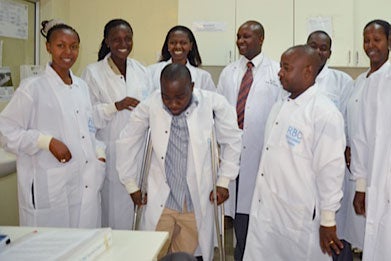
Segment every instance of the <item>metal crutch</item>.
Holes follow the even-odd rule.
[[[218,242],[220,261],[225,261],[225,253],[224,244],[225,240],[224,233],[224,203],[221,204],[221,229],[219,222],[219,217],[217,201],[217,175],[219,164],[219,160],[218,147],[215,134],[214,126],[212,129],[210,147],[211,145],[211,157],[212,167],[213,189],[213,199],[214,209],[215,223],[216,231],[218,238]]]
[[[151,132],[149,127],[145,136],[145,144],[142,163],[141,168],[139,180],[139,187],[141,191],[142,195],[142,200],[144,200],[144,198],[147,192],[147,183],[149,171],[152,152],[152,149]],[[136,204],[134,207],[134,217],[132,226],[132,230],[136,230],[136,228],[137,220],[140,209]]]

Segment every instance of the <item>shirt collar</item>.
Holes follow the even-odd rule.
[[[111,57],[112,56],[108,56],[107,58],[107,62],[109,66],[116,75],[122,75],[118,68]]]
[[[262,63],[263,62],[264,54],[261,52],[251,60],[249,60],[244,56],[241,57],[241,63],[243,68],[247,69],[247,62],[251,61],[253,63],[254,67],[254,68],[258,68]]]

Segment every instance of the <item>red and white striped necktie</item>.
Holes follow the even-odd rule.
[[[250,60],[248,63],[247,61],[247,69],[242,79],[239,92],[238,95],[236,108],[237,114],[238,125],[240,129],[243,129],[244,116],[245,112],[246,101],[253,81],[253,76],[252,69],[254,65]]]

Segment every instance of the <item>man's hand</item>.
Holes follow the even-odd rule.
[[[345,159],[346,165],[349,171],[350,171],[351,154],[351,150],[350,147],[346,147],[345,152]]]
[[[356,191],[353,202],[353,204],[356,214],[360,215],[364,215],[365,217],[365,192],[360,192]]]
[[[126,97],[120,101],[116,102],[115,101],[115,105],[118,111],[121,111],[125,109],[130,110],[131,110],[136,107],[139,103],[139,100],[130,97]]]
[[[217,205],[219,205],[225,201],[229,198],[229,190],[226,188],[221,187],[217,186],[216,189]],[[210,194],[210,200],[213,204],[214,201],[213,192],[213,189]]]
[[[131,199],[133,200],[134,204],[140,207],[141,206],[147,204],[147,194],[145,194],[143,198],[141,191],[142,190],[139,190],[131,194],[130,195]]]
[[[59,162],[64,163],[68,162],[72,157],[71,153],[66,145],[62,142],[61,141],[54,138],[52,138],[49,144],[49,149],[50,151],[53,155]]]
[[[338,239],[336,232],[336,226],[329,227],[321,226],[320,225],[319,231],[320,241],[320,246],[323,253],[327,253],[330,256],[332,256],[332,251],[334,251],[334,253],[338,255],[343,247],[343,243]]]

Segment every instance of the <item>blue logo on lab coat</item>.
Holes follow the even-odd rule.
[[[290,126],[289,125],[286,135],[287,143],[292,147],[293,147],[301,142],[303,136],[302,132],[294,127]]]
[[[91,133],[96,133],[96,129],[92,118],[89,118],[88,120],[88,124],[89,130]]]

